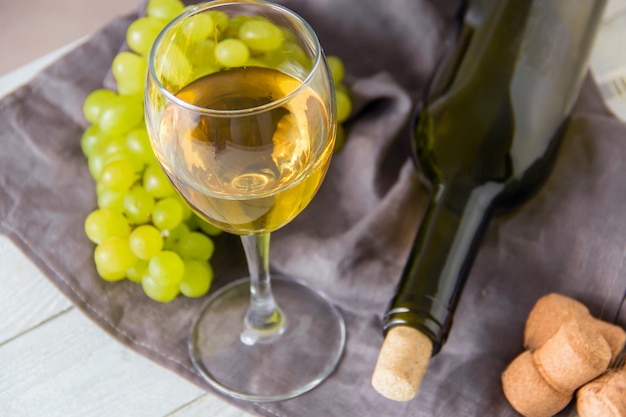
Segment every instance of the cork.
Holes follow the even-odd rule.
[[[591,318],[588,308],[583,304],[574,299],[560,294],[550,293],[538,299],[528,316],[524,332],[524,346],[530,350],[534,350],[540,347],[549,339],[556,334],[559,329],[561,324],[572,319],[586,319]]]
[[[544,379],[556,390],[563,393],[573,392],[584,384],[606,371],[611,359],[611,351],[607,342],[594,325],[592,320],[569,320],[562,324],[557,333],[531,354],[536,367]]]
[[[512,361],[502,374],[501,379],[504,394],[511,406],[520,414],[525,417],[552,417],[567,406],[573,397],[573,392],[567,393],[558,392],[544,380],[535,367],[530,351],[525,351]]]
[[[393,327],[388,331],[380,351],[376,366],[373,373],[371,382],[376,391],[387,398],[397,401],[408,401],[414,398],[420,386],[432,355],[433,346],[431,340],[421,332],[411,327],[399,325]]]
[[[600,377],[579,389],[577,393],[576,406],[578,413],[580,417],[626,417],[626,369],[622,369],[609,371]]]
[[[611,363],[615,361],[626,345],[626,331],[621,327],[598,319],[594,319],[594,324],[607,342],[610,348],[612,356]]]

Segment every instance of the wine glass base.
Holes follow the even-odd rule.
[[[217,390],[230,397],[256,402],[279,401],[295,397],[314,388],[327,378],[338,365],[344,349],[346,337],[345,324],[339,312],[324,295],[301,283],[282,277],[272,277],[272,290],[275,300],[284,314],[285,322],[279,337],[250,345],[240,340],[244,329],[244,318],[250,303],[250,282],[247,278],[236,281],[220,289],[207,300],[194,321],[189,341],[189,350],[193,363],[205,380]]]

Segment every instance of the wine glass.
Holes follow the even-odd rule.
[[[345,325],[339,312],[323,294],[290,277],[270,277],[269,266],[270,233],[288,223],[308,205],[322,182],[331,158],[336,130],[334,89],[326,61],[315,33],[302,18],[282,6],[262,1],[213,1],[190,8],[166,26],[156,39],[150,55],[145,100],[146,121],[153,149],[161,166],[177,190],[200,216],[226,231],[241,236],[250,276],[222,287],[208,298],[194,321],[189,341],[191,359],[205,380],[220,392],[235,398],[259,402],[288,399],[309,391],[329,376],[339,363],[345,344]]]

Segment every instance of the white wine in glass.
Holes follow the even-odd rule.
[[[225,285],[209,297],[194,322],[189,341],[191,358],[202,376],[219,391],[236,398],[259,402],[288,399],[314,388],[331,374],[339,363],[345,344],[345,325],[339,312],[325,296],[291,277],[269,277],[269,233],[288,223],[308,205],[322,182],[331,159],[336,129],[334,90],[325,57],[314,32],[304,20],[283,6],[261,1],[214,1],[190,8],[172,22],[160,33],[151,51],[146,92],[146,123],[157,159],[174,186],[199,215],[226,231],[241,236],[251,276]]]

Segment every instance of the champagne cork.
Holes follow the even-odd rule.
[[[549,339],[556,334],[562,323],[572,319],[578,320],[591,318],[588,308],[583,304],[569,297],[554,293],[550,293],[540,298],[530,312],[526,322],[524,333],[524,346],[530,350],[534,350],[540,347]]]
[[[595,380],[583,386],[577,393],[577,399],[576,406],[580,417],[626,417],[626,369],[609,371]]]
[[[555,293],[551,293],[540,298],[529,314],[524,331],[524,346],[531,351],[540,347],[556,334],[563,323],[570,320],[583,321],[592,321],[609,345],[614,359],[626,345],[626,331],[619,326],[594,318],[585,305],[569,297]]]
[[[573,392],[567,393],[558,392],[549,384],[545,380],[536,369],[530,351],[525,351],[512,361],[502,374],[501,380],[504,394],[511,406],[524,417],[552,417],[568,405],[573,397]]]
[[[626,331],[621,327],[598,319],[594,319],[594,324],[607,342],[610,348],[612,354],[612,358],[611,362],[613,363],[617,358],[626,345]]]
[[[432,355],[433,346],[431,340],[421,332],[411,327],[401,325],[392,327],[387,333],[379,354],[378,360],[372,376],[371,385],[382,395],[392,400],[399,401],[408,401],[414,398],[422,381]]]
[[[564,393],[573,392],[581,386],[606,371],[611,359],[611,351],[607,342],[594,325],[592,320],[568,320],[561,326],[555,335],[532,353],[534,363],[542,377],[556,390]]]

